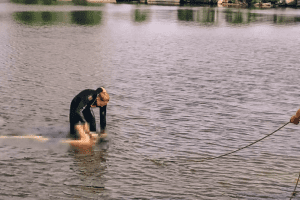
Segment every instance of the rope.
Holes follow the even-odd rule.
[[[265,136],[260,139],[253,142],[243,147],[237,149],[228,153],[223,154],[219,156],[214,157],[210,157],[200,160],[188,160],[186,161],[199,162],[203,162],[209,160],[211,160],[227,156],[228,155],[232,154],[246,148],[251,146],[255,144],[272,135],[284,127],[291,122],[288,122],[286,123],[271,133]],[[290,200],[296,195],[296,190],[300,177],[300,172],[298,178],[298,179],[293,192],[290,198]],[[150,160],[156,164],[162,165],[164,165],[152,159],[147,159]]]
[[[211,157],[205,158],[201,160],[188,160],[186,161],[197,162],[205,162],[203,161],[211,160],[227,156],[228,155],[232,154],[246,148],[251,146],[268,137],[272,135],[284,127],[291,122],[287,122],[287,123],[283,125],[271,133],[258,140],[257,140],[254,142],[250,144],[235,150],[228,153],[223,154],[219,156],[213,157]]]
[[[299,180],[300,176],[300,172],[298,178],[298,179],[295,186],[294,190],[290,198],[290,200],[296,195],[296,190]]]

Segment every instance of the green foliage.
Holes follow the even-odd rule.
[[[52,2],[54,1],[50,0],[42,0],[42,3],[45,5],[52,5],[53,3]]]
[[[75,4],[73,5],[82,5],[87,6],[88,4],[87,0],[73,0],[71,1]]]
[[[24,3],[27,4],[38,4],[38,0],[25,0]]]
[[[246,3],[249,5],[254,5],[256,3],[261,3],[259,2],[266,3],[270,3],[274,5],[275,4],[280,2],[280,0],[246,0]]]
[[[269,2],[273,4],[278,3],[276,2],[280,2],[277,0],[262,0],[262,3],[269,3]]]

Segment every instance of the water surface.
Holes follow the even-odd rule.
[[[0,199],[221,199],[288,199],[293,191],[299,170],[299,127],[290,124],[268,139],[228,157],[208,162],[190,162],[231,151],[255,141],[286,123],[299,107],[299,92],[300,12],[296,9],[281,9],[255,10],[214,7],[191,7],[109,4],[99,7],[25,5],[2,2],[0,6],[0,100],[0,135],[18,135],[35,134],[51,138],[45,143],[28,140],[1,140],[0,173]],[[93,155],[80,155],[68,150],[68,146],[58,143],[67,136],[69,129],[68,113],[71,99],[83,89],[95,89],[104,85],[111,97],[107,117],[107,127],[108,139],[96,147]]]

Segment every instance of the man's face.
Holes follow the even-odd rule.
[[[102,107],[107,105],[109,101],[102,101],[98,95],[97,98],[97,107]]]

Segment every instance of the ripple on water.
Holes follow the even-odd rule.
[[[183,7],[138,5],[118,5],[108,4],[102,7],[75,7],[88,12],[76,11],[76,20],[85,14],[96,15],[96,24],[84,25],[72,22],[75,6],[52,7],[1,3],[7,8],[0,15],[0,78],[1,86],[0,105],[2,109],[0,121],[1,135],[25,135],[29,133],[46,136],[51,139],[45,143],[27,140],[1,140],[0,177],[0,198],[30,199],[118,199],[122,198],[165,199],[287,199],[294,187],[297,176],[299,147],[296,126],[289,125],[269,138],[237,153],[210,162],[192,162],[208,157],[220,155],[246,145],[264,136],[284,124],[298,108],[299,91],[298,78],[299,27],[298,11],[290,9],[243,10],[226,8]],[[106,87],[111,96],[107,119],[108,141],[98,146],[93,156],[81,155],[68,151],[68,146],[60,146],[59,140],[66,137],[69,130],[68,113],[71,100],[80,91],[87,88],[95,89],[100,86]],[[47,22],[40,16],[61,16]],[[33,16],[29,26],[29,19],[21,16]],[[95,109],[95,116],[100,114]]]

